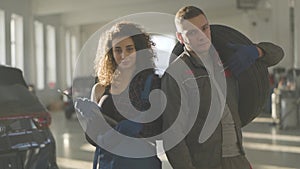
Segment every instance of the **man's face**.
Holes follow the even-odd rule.
[[[211,45],[211,36],[210,27],[208,22],[205,16],[201,14],[193,18],[183,21],[182,26],[182,31],[177,35],[179,39],[179,40],[186,45],[189,50],[193,50],[197,53],[201,53],[206,52],[208,51]],[[180,40],[180,36],[181,36],[181,40]]]

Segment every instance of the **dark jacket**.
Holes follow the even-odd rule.
[[[211,75],[207,70],[201,61],[185,50],[186,51],[182,54],[171,64],[162,78],[162,89],[166,95],[167,103],[163,116],[163,129],[168,130],[172,124],[171,132],[175,136],[167,135],[168,138],[164,138],[164,145],[169,161],[174,169],[204,169],[217,168],[221,166],[222,152],[222,127],[220,122],[216,125],[216,129],[208,139],[203,143],[198,143],[199,135],[202,130],[211,106],[215,106],[211,101],[211,88],[214,87],[211,83],[210,77]],[[241,122],[238,110],[238,85],[236,80],[231,76],[226,76],[227,90],[223,91],[226,96],[226,102],[231,112],[235,124],[237,137],[241,155],[244,154],[242,143]],[[269,43],[263,43],[263,45],[258,45],[265,53],[263,60],[268,64],[272,64],[279,63],[275,60],[281,60],[283,56],[281,48]],[[168,147],[174,140],[174,139],[179,137],[183,138],[174,148]],[[214,61],[214,71],[222,71],[217,63]],[[275,50],[278,53],[271,52]],[[178,116],[181,111],[182,115]],[[276,50],[280,48],[280,52]],[[192,83],[196,81],[196,85]],[[176,125],[172,125],[176,121]]]

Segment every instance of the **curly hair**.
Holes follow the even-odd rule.
[[[141,67],[153,67],[154,63],[153,60],[154,54],[152,48],[155,44],[151,40],[149,34],[145,33],[143,29],[138,25],[133,23],[127,22],[121,22],[116,24],[107,32],[101,36],[99,42],[98,46],[97,53],[94,63],[95,64],[94,69],[96,74],[98,78],[98,82],[103,86],[107,86],[111,84],[114,74],[118,65],[117,64],[113,56],[112,47],[113,49],[112,43],[113,39],[118,38],[128,37],[132,38],[136,51],[137,56],[136,66]],[[138,52],[142,50],[144,52]]]

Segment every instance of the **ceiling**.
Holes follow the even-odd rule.
[[[85,25],[99,23],[106,23],[117,18],[131,14],[145,12],[159,12],[171,14],[175,14],[177,10],[183,6],[190,5],[194,5],[199,7],[203,9],[209,17],[219,17],[238,14],[236,13],[241,12],[236,9],[236,0],[32,0],[33,14],[38,17],[59,16],[62,24],[68,26]]]

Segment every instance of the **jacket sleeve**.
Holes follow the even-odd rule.
[[[184,124],[179,124],[185,121],[176,121],[176,125],[173,125],[178,116],[179,111],[188,111],[187,107],[185,103],[180,103],[182,102],[180,88],[182,88],[181,84],[179,84],[166,72],[162,78],[161,86],[166,98],[166,107],[163,114],[163,131],[169,130],[171,133],[164,135],[163,142],[169,162],[174,169],[196,169],[193,165],[189,150],[185,141],[185,136],[186,130],[185,132]],[[174,144],[174,140],[181,138],[183,139],[178,143],[177,142],[175,147],[167,147],[170,145]]]
[[[282,48],[272,43],[268,42],[262,42],[256,45],[263,50],[264,54],[262,58],[261,59],[268,67],[273,66],[277,64],[282,60],[284,56],[284,52]]]

